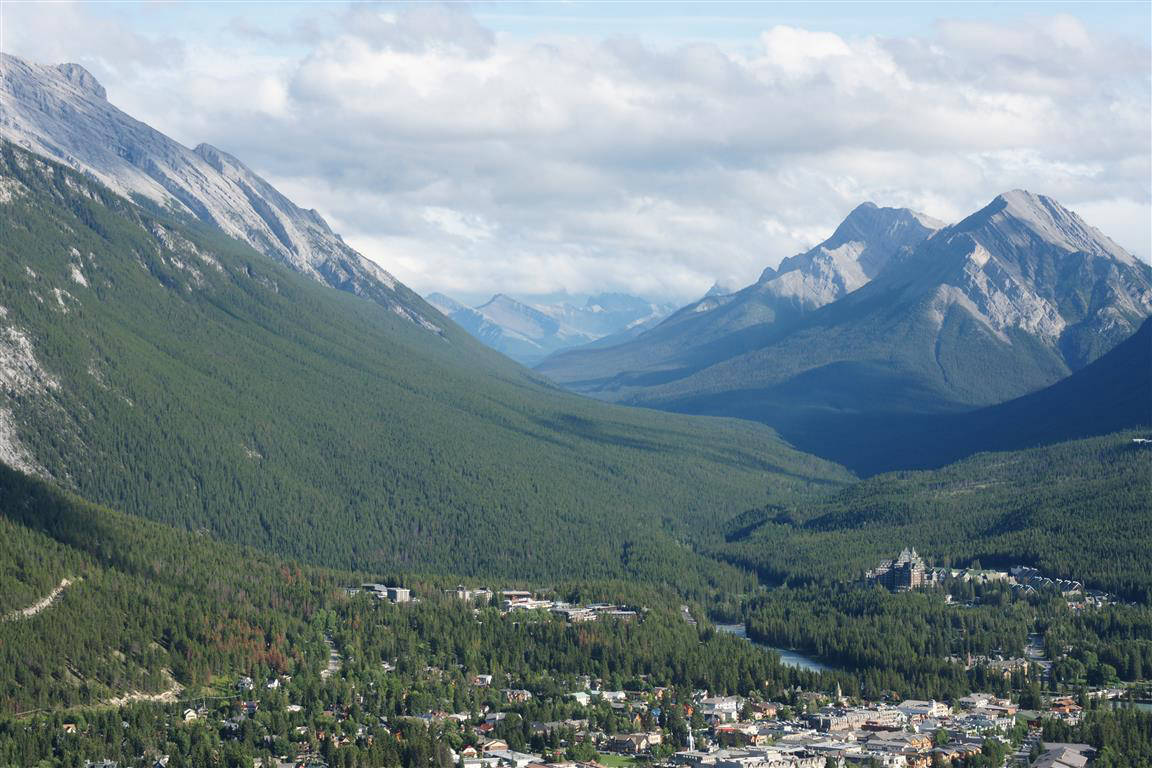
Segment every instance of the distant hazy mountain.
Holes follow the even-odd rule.
[[[1052,384],[1101,356],[1131,335],[1152,310],[1152,270],[1054,200],[1022,191],[1005,193],[965,220],[931,234],[914,247],[903,245],[871,265],[872,277],[854,291],[846,280],[843,298],[785,316],[776,302],[757,319],[733,323],[718,322],[750,304],[744,297],[780,280],[781,272],[769,272],[755,285],[733,295],[708,298],[677,313],[637,339],[609,349],[571,352],[548,359],[538,369],[572,387],[601,397],[687,412],[737,416],[768,422],[801,447],[859,468],[885,441],[885,428],[913,415],[967,410],[1016,398]],[[815,287],[835,283],[813,279],[819,270],[802,271],[789,284],[808,286],[798,294],[813,304],[826,294]],[[831,265],[839,237],[796,260],[792,263]],[[848,263],[861,266],[862,277],[869,278],[862,252]],[[869,424],[871,447],[858,431],[862,422]],[[698,312],[706,322],[686,320]]]
[[[429,319],[436,317],[418,295],[344,243],[316,211],[299,208],[233,156],[204,143],[191,150],[118,109],[107,101],[105,89],[78,64],[40,65],[0,53],[0,136],[36,153],[50,157],[94,177],[118,193],[150,203],[166,211],[204,222],[322,283],[372,299],[432,332],[440,331]]]
[[[854,209],[827,240],[808,251],[785,259],[777,269],[766,268],[757,282],[737,292],[716,284],[699,300],[680,309],[652,329],[609,349],[604,345],[557,354],[540,364],[537,370],[576,390],[611,398],[630,388],[633,379],[647,386],[706,366],[748,349],[739,332],[752,328],[788,324],[862,286],[882,271],[895,256],[906,253],[938,229],[942,224],[909,209],[881,208],[867,202]]]
[[[617,293],[603,293],[588,298],[585,302],[565,301],[529,304],[499,293],[487,302],[476,307],[469,307],[441,293],[433,293],[425,297],[428,301],[483,343],[526,365],[532,365],[557,351],[609,339],[617,343],[650,327],[666,316],[674,307],[670,305],[655,304],[638,297]]]

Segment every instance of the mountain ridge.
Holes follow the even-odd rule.
[[[790,324],[868,283],[888,261],[932,234],[935,221],[910,209],[892,208],[866,203],[856,206],[826,240],[806,251],[787,258],[777,268],[767,267],[756,282],[737,291],[718,293],[711,290],[702,298],[675,311],[661,323],[615,349],[573,350],[553,355],[536,367],[540,372],[582,393],[616,399],[615,395],[602,392],[598,385],[615,386],[614,378],[632,371],[648,373],[658,382],[666,376],[675,378],[694,368],[702,368],[751,347],[745,336],[756,336]]]
[[[1015,190],[1000,196],[962,221],[933,232],[912,249],[899,250],[873,279],[835,300],[781,323],[776,317],[707,339],[702,352],[674,352],[692,348],[673,326],[695,308],[691,305],[633,342],[610,349],[561,354],[537,368],[572,389],[604,399],[689,413],[735,416],[765,422],[807,450],[859,467],[871,460],[866,446],[852,457],[840,451],[845,443],[857,444],[850,425],[867,424],[873,429],[928,414],[966,411],[1014,399],[1050,385],[1091,363],[1130,337],[1152,310],[1152,270],[1050,197]],[[676,356],[650,361],[630,353],[664,334]],[[712,297],[704,314],[726,310],[733,297]]]
[[[90,174],[115,191],[128,197],[138,195],[162,209],[204,222],[326,285],[372,299],[426,330],[438,334],[442,331],[433,321],[437,314],[418,296],[381,267],[349,247],[315,211],[298,207],[234,156],[203,143],[191,150],[115,107],[107,99],[106,91],[89,72],[78,64],[40,65],[0,52],[0,138]]]

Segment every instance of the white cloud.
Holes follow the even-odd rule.
[[[84,7],[68,6],[64,35],[17,34],[14,52],[49,61],[78,58],[103,79],[114,102],[188,144],[206,141],[238,155],[305,207],[318,207],[353,244],[419,290],[542,292],[622,289],[687,299],[718,279],[739,284],[830,233],[842,216],[861,201],[912,206],[953,221],[1007,189],[1023,187],[1055,196],[1146,259],[1150,253],[1149,52],[1145,45],[1100,37],[1069,15],[1007,23],[941,21],[928,38],[847,37],[816,29],[777,25],[753,32],[739,49],[692,41],[669,48],[633,38],[502,39],[463,9],[419,4],[403,10],[372,5],[317,9],[314,16],[262,36],[251,18],[223,22],[233,36],[182,39],[178,29],[146,34],[100,27],[99,34],[83,30]],[[182,40],[167,57],[157,54],[169,37]],[[224,50],[238,36],[252,44]],[[22,20],[46,11],[23,7]]]

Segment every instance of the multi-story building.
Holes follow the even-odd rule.
[[[880,565],[865,574],[865,579],[870,582],[877,583],[893,591],[904,591],[917,588],[925,585],[927,576],[927,569],[923,559],[918,555],[915,549],[904,548],[896,559],[883,561]]]

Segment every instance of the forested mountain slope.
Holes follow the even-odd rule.
[[[749,423],[693,418],[609,406],[564,393],[477,343],[454,325],[435,335],[376,303],[326,288],[205,227],[187,226],[143,211],[99,183],[7,144],[0,155],[0,362],[0,456],[12,465],[46,476],[100,504],[333,566],[533,575],[631,574],[645,563],[700,562],[674,540],[745,508],[851,479],[843,469],[788,448],[769,430]]]
[[[1051,386],[1028,395],[982,409],[958,413],[891,416],[863,413],[850,417],[841,415],[833,425],[834,433],[831,439],[820,431],[818,422],[810,423],[808,431],[791,435],[797,447],[822,451],[829,459],[842,461],[856,471],[866,475],[898,469],[936,468],[978,452],[1013,450],[1152,425],[1152,319],[1145,320],[1136,333],[1103,356]]]
[[[261,669],[278,675],[316,670],[326,654],[321,635],[307,621],[343,585],[320,570],[301,571],[261,554],[214,542],[206,537],[120,514],[67,496],[47,484],[0,465],[0,635],[0,715],[61,706],[99,704],[128,694],[153,695],[185,686],[206,684],[214,672]],[[50,604],[29,617],[17,612],[46,596],[64,580],[70,582]]]
[[[1152,475],[1152,449],[1132,441],[1145,433],[1126,432],[1015,452],[983,453],[934,471],[888,473],[869,478],[819,503],[752,510],[729,520],[726,543],[716,549],[718,555],[758,570],[769,579],[808,581],[853,580],[906,545],[937,561],[964,565],[977,558],[984,566],[1033,565],[1049,576],[1073,579],[1146,603],[1152,598],[1152,577],[1147,570],[1147,557],[1152,548],[1152,507],[1149,503],[1149,479]]]

